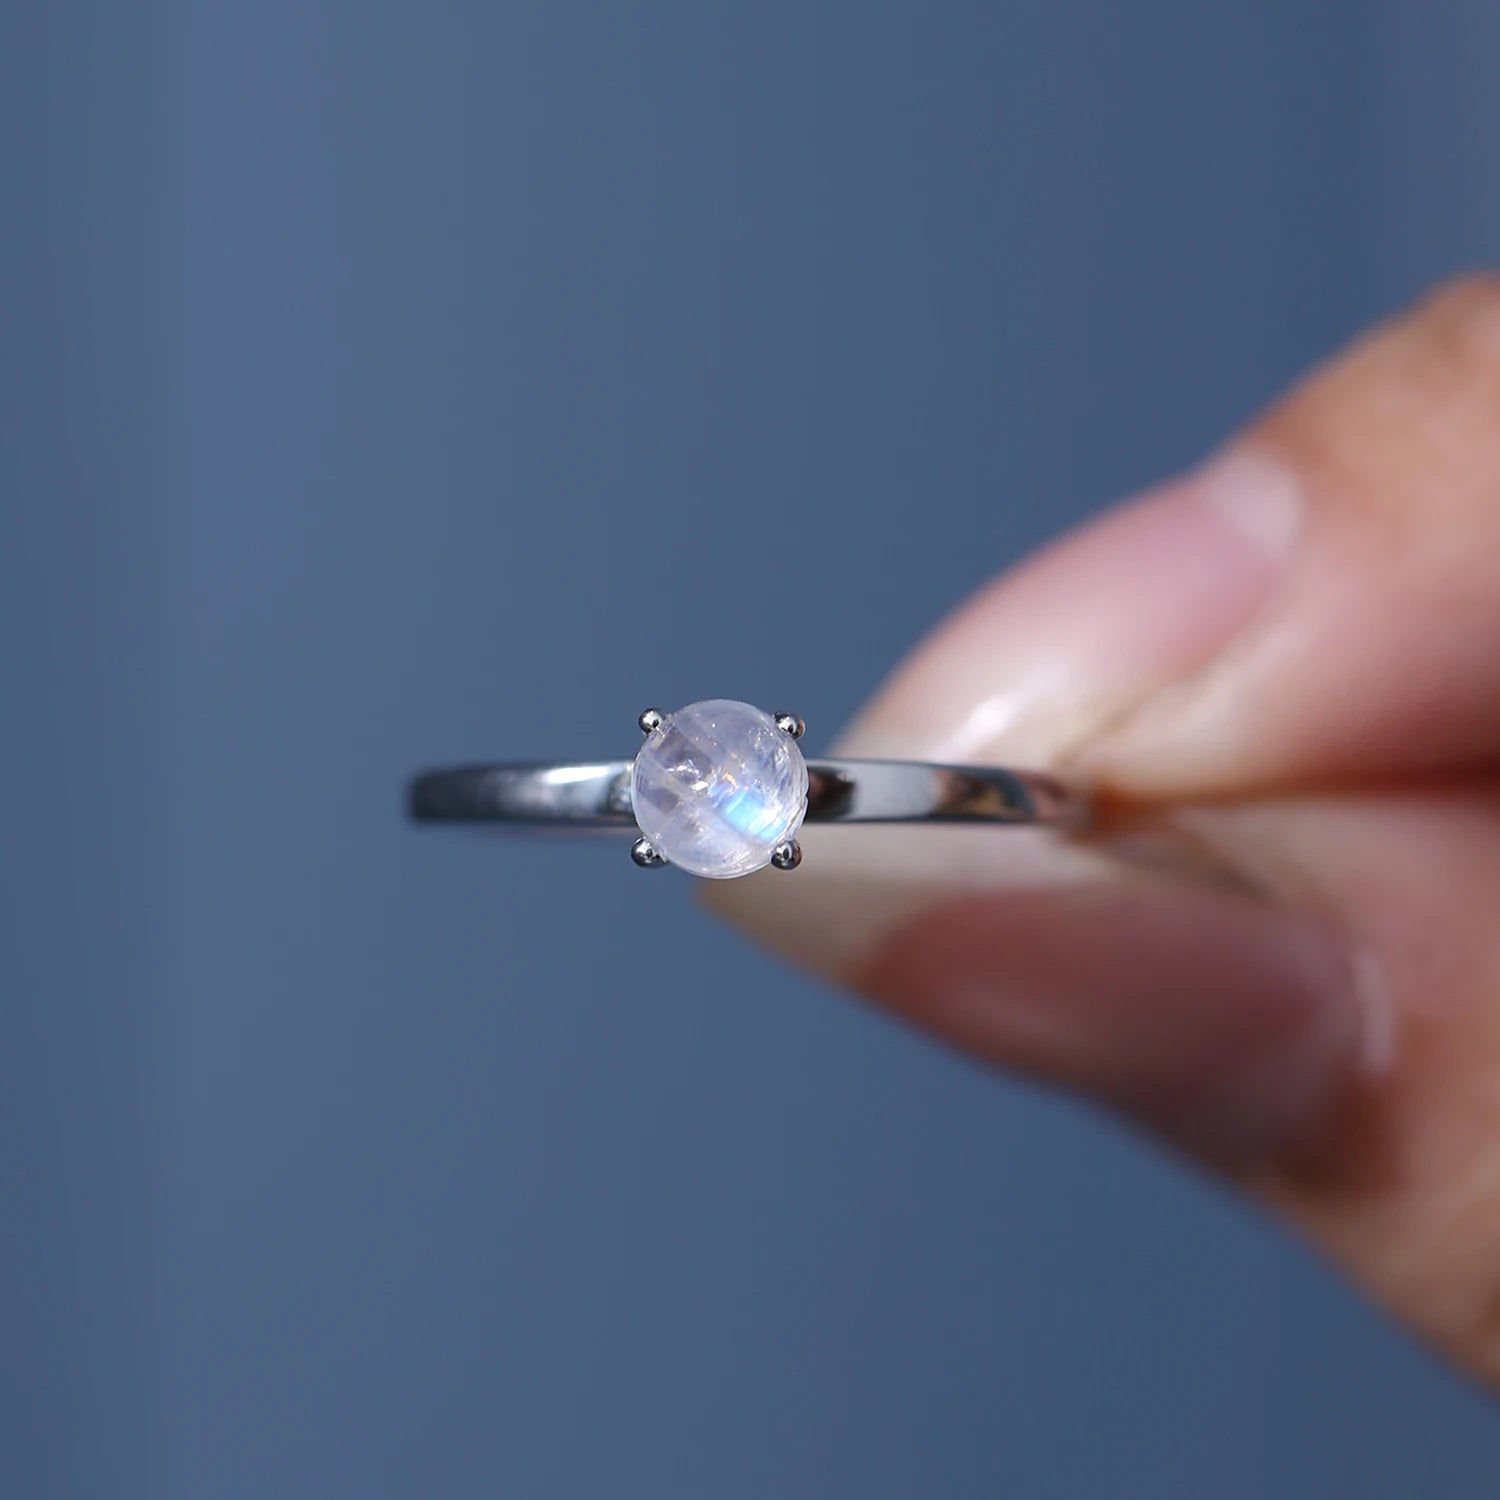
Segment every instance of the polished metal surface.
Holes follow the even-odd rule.
[[[805,732],[806,726],[805,721],[798,715],[782,712],[778,712],[774,716],[777,726],[784,732],[799,740]]]
[[[771,855],[771,865],[778,870],[788,871],[796,869],[802,861],[802,850],[799,842],[793,839],[778,845]]]
[[[847,759],[812,759],[807,762],[809,775],[807,823],[942,823],[1047,824],[1076,829],[1086,825],[1089,809],[1087,794],[1044,774],[991,767],[948,766],[917,762]],[[630,787],[632,760],[615,760],[574,764],[522,763],[479,765],[431,771],[416,776],[409,785],[409,812],[417,821],[477,821],[585,827],[635,828]]]
[[[664,720],[664,714],[656,708],[647,708],[641,712],[638,718],[638,725],[643,734],[650,734],[660,727]]]
[[[667,863],[666,859],[646,837],[640,837],[631,846],[631,857],[635,864],[643,868],[655,868],[663,866]]]

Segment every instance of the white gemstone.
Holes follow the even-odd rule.
[[[635,816],[642,833],[669,862],[697,876],[720,879],[744,875],[769,865],[774,848],[793,836],[806,816],[808,769],[797,742],[760,709],[731,699],[698,702],[669,715],[644,741],[633,765],[632,793]]]

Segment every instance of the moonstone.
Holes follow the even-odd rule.
[[[809,774],[798,744],[768,714],[748,704],[727,699],[697,702],[669,715],[645,738],[632,769],[632,793],[635,818],[643,834],[669,862],[701,878],[730,878],[744,875],[769,865],[775,847],[794,836],[806,813]]]

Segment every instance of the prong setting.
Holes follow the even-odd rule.
[[[652,843],[649,839],[642,837],[634,842],[631,848],[631,858],[639,868],[657,868],[665,865],[669,862]]]
[[[772,853],[770,862],[774,868],[784,871],[795,870],[802,862],[802,850],[799,842],[795,839],[789,839],[778,845]]]
[[[664,715],[641,714],[641,728],[646,731],[630,769],[627,805],[649,850],[637,847],[637,864],[654,865],[658,858],[681,872],[709,879],[735,878],[771,866],[773,852],[792,842],[807,813],[810,783],[807,765],[795,738],[803,723],[795,714],[777,716],[738,700],[714,699],[689,704]]]
[[[800,739],[805,731],[805,722],[799,715],[783,712],[775,713],[774,718],[778,728],[795,739]]]
[[[643,734],[649,735],[657,730],[664,721],[664,714],[656,708],[647,708],[641,712],[638,718],[638,726]]]

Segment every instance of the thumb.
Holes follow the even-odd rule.
[[[1011,757],[1074,766],[1131,795],[1241,794],[1268,786],[1423,772],[1492,761],[1500,754],[1500,582],[1500,278],[1458,282],[1322,368],[1199,473],[1108,515],[978,596],[915,654],[845,737],[848,754],[884,755],[922,735],[927,750],[957,761]]]
[[[1474,282],[1447,291],[1327,366],[1202,471],[1118,510],[993,586],[919,648],[847,734],[844,753],[1062,768],[1101,788],[1124,815],[1084,846],[1021,830],[810,829],[800,872],[715,884],[706,899],[771,945],[985,1057],[1093,1094],[1237,1176],[1314,1236],[1385,1304],[1472,1367],[1500,1379],[1500,943],[1493,916],[1500,879],[1500,584],[1500,290]]]

